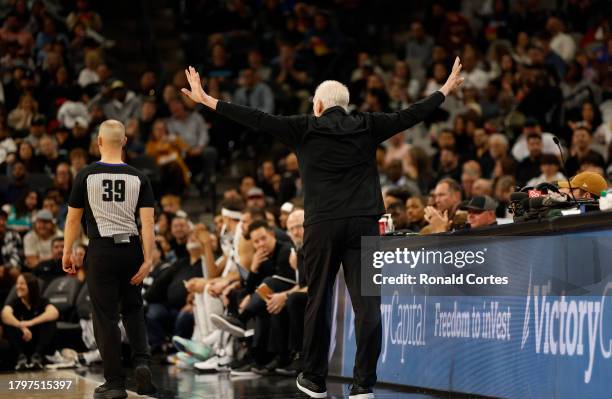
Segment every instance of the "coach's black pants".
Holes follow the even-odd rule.
[[[357,217],[325,221],[305,226],[304,237],[304,264],[308,287],[308,300],[305,313],[304,336],[303,348],[305,367],[304,372],[306,377],[318,382],[322,381],[327,375],[331,324],[333,287],[340,264],[342,264],[346,283],[355,313],[355,327],[357,347],[353,377],[354,383],[363,386],[372,387],[376,381],[376,367],[381,348],[382,333],[379,296],[361,296],[361,237],[378,235],[377,217],[371,217]]]
[[[92,315],[95,339],[103,361],[104,374],[107,384],[118,387],[123,387],[125,383],[125,374],[122,368],[121,353],[121,335],[118,325],[120,312],[132,351],[134,365],[148,364],[150,360],[150,355],[143,309],[143,302],[141,293],[142,285],[131,285],[130,280],[143,263],[143,254],[138,237],[131,237],[131,243],[120,245],[114,244],[112,239],[91,239],[86,259],[87,265],[87,273],[86,277],[92,306]]]

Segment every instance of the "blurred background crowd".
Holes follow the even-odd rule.
[[[80,169],[99,158],[96,137],[99,124],[109,117],[124,122],[128,138],[124,160],[150,175],[158,201],[156,266],[144,289],[150,342],[158,353],[168,354],[172,337],[182,357],[172,359],[188,366],[214,358],[217,365],[227,356],[242,359],[233,369],[293,372],[299,368],[299,319],[303,319],[304,283],[299,277],[303,191],[296,156],[263,132],[252,132],[191,102],[179,93],[187,84],[183,69],[188,63],[197,67],[211,96],[277,114],[310,113],[313,91],[324,78],[345,82],[351,92],[351,112],[395,112],[436,91],[444,83],[455,56],[461,56],[465,84],[427,121],[396,135],[378,149],[377,160],[385,203],[397,229],[426,234],[507,222],[510,194],[518,188],[574,178],[578,197],[597,199],[612,177],[612,4],[604,0],[540,0],[390,1],[192,0],[113,3],[89,0],[3,0],[0,5],[0,299],[8,298],[12,314],[37,323],[21,327],[5,326],[4,338],[10,340],[17,359],[31,341],[29,352],[40,363],[75,359],[74,353],[63,351],[50,360],[43,357],[66,345],[47,339],[48,323],[84,334],[80,352],[96,351],[86,336],[88,311],[81,309],[86,269],[75,278],[61,276],[61,237],[72,180]],[[255,337],[238,346],[218,331],[210,315],[221,315],[229,308],[230,323],[243,330],[256,319]],[[275,301],[257,302],[257,286],[274,275],[286,276],[283,284],[269,280]],[[249,271],[267,262],[265,277],[249,281]],[[37,302],[38,313],[20,305],[16,297]],[[81,264],[87,244],[84,239],[73,255]],[[54,295],[66,295],[69,303],[53,304]],[[73,280],[69,294],[57,281]],[[124,63],[130,52],[145,56]],[[129,38],[125,29],[136,27],[137,36]],[[124,7],[128,20],[118,18]],[[11,319],[3,309],[3,323]]]

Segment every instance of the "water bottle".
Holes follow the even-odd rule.
[[[612,210],[612,191],[611,193],[609,189],[608,191],[602,191],[599,200],[599,207],[601,211],[605,211]]]

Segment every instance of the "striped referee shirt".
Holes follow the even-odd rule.
[[[126,164],[108,164],[100,162],[95,162],[82,169],[75,178],[68,204],[71,208],[84,208],[86,230],[89,238],[111,237],[116,234],[123,234],[138,235],[136,221],[137,211],[142,207],[154,207],[154,197],[150,183],[147,177],[136,169]]]

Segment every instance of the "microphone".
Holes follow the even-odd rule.
[[[563,154],[563,151],[560,145],[560,141],[558,137],[554,135],[553,136],[553,140],[559,150],[561,158],[561,168],[566,178],[568,183],[568,187],[570,191],[570,194],[575,204],[578,206],[578,202],[575,197],[573,191],[573,189],[571,185],[571,182],[566,169],[565,166],[566,161]]]

